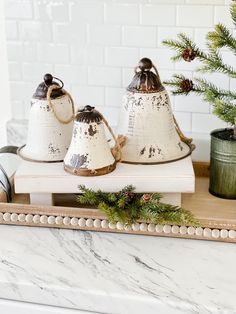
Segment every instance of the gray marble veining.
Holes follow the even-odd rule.
[[[166,238],[105,233],[39,228],[0,226],[0,292],[0,298],[4,298],[37,303],[112,314],[149,313],[167,314],[190,313],[225,313],[229,314],[236,313],[236,274],[235,270],[236,248],[234,244]]]

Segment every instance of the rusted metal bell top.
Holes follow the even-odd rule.
[[[53,80],[55,78],[50,74],[48,73],[44,75],[43,82],[40,83],[37,88],[33,96],[33,98],[40,99],[46,99],[47,95],[48,87],[52,85],[55,85],[60,86],[59,83]],[[60,89],[56,89],[52,91],[51,95],[51,99],[54,99],[62,96],[65,94],[62,89],[64,85],[62,81],[58,79],[61,83],[61,85]]]
[[[101,114],[96,110],[94,109],[96,108],[88,105],[83,108],[83,109],[78,112],[75,118],[75,121],[81,122],[88,123],[94,122],[99,123],[101,122],[103,118]]]
[[[139,62],[138,67],[136,67],[135,71],[136,73],[131,83],[128,87],[127,90],[133,92],[151,93],[155,92],[159,92],[163,90],[164,90],[164,88],[160,80],[160,78],[155,67],[153,66],[152,61],[148,58],[142,58]],[[155,73],[151,70],[154,69],[156,73]]]

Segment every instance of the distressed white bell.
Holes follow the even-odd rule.
[[[191,139],[186,139],[181,132],[173,115],[169,97],[167,92],[161,83],[158,73],[149,58],[143,58],[139,63],[135,70],[136,73],[123,98],[118,127],[118,132],[126,136],[126,144],[122,150],[122,161],[127,163],[154,164],[173,161],[181,159],[191,154]],[[154,69],[155,73],[151,70]]]
[[[95,176],[107,174],[115,169],[116,165],[116,161],[105,135],[104,122],[107,124],[103,116],[91,106],[85,106],[83,110],[79,111],[75,117],[74,126],[71,142],[69,149],[64,160],[64,169],[68,172],[76,175],[85,176]],[[113,131],[112,134],[114,138]]]
[[[63,84],[59,79],[62,85],[61,87],[57,82],[53,81],[53,76],[47,73],[44,77],[44,81],[38,87],[32,98],[29,119],[27,142],[18,152],[21,157],[27,160],[46,162],[54,162],[61,161],[64,159],[70,143],[73,128],[74,106],[71,96],[63,89]]]

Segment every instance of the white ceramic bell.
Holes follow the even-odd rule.
[[[116,166],[116,160],[112,153],[104,132],[104,122],[107,124],[102,115],[91,106],[85,106],[82,110],[78,112],[75,118],[71,144],[64,160],[64,169],[68,172],[76,175],[85,176],[97,176],[106,174],[114,170]]]
[[[181,132],[173,115],[169,97],[167,92],[161,83],[157,70],[153,65],[150,59],[144,57],[139,63],[135,70],[136,73],[123,98],[122,107],[118,127],[118,133],[123,134],[127,137],[126,144],[122,150],[122,161],[127,163],[154,164],[168,162],[178,160],[187,156],[192,152],[190,147],[191,139],[185,138]],[[156,73],[151,70],[154,69]]]
[[[73,126],[74,112],[74,105],[71,97],[63,88],[63,83],[59,80],[61,83],[61,87],[57,82],[53,81],[54,77],[50,74],[46,74],[44,77],[44,81],[39,85],[31,101],[27,141],[26,145],[19,149],[18,154],[24,159],[33,161],[48,162],[54,162],[61,161],[64,159],[70,143]]]

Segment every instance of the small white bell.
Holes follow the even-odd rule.
[[[31,101],[28,131],[27,144],[18,150],[18,154],[24,159],[32,161],[49,162],[63,161],[69,146],[73,127],[74,111],[74,105],[71,96],[63,88],[63,82],[58,79],[61,83],[61,87],[57,82],[53,81],[53,76],[47,73],[44,77],[44,81],[39,85]]]
[[[71,143],[68,151],[64,160],[64,169],[68,172],[76,175],[85,176],[97,176],[106,174],[114,170],[116,166],[116,159],[120,158],[112,155],[112,151],[105,136],[104,127],[104,123],[108,126],[107,122],[102,115],[91,106],[85,106],[83,110],[79,111],[75,117],[74,126]],[[111,129],[109,129],[112,133],[112,135],[116,142],[116,146],[119,145]]]
[[[173,115],[168,94],[161,82],[158,73],[151,60],[147,58],[143,58],[139,63],[135,70],[136,73],[123,98],[122,106],[118,128],[118,133],[124,134],[127,138],[126,143],[122,150],[122,162],[130,163],[149,164],[155,164],[173,161],[181,159],[191,154],[192,148],[190,144],[191,140],[184,137],[178,126],[176,121]],[[152,67],[156,73],[152,72]]]

